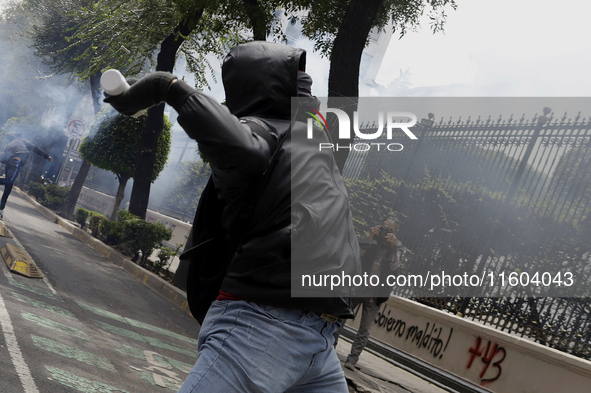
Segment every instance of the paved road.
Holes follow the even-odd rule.
[[[27,278],[9,271],[5,262],[0,256],[0,393],[97,392],[157,392],[176,391],[186,377],[196,358],[196,342],[199,326],[190,316],[146,287],[134,277],[43,216],[17,192],[13,192],[6,207],[4,222],[16,239],[0,238],[0,248],[7,243],[20,245],[27,251],[44,275],[43,279]]]

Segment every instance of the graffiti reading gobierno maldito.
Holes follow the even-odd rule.
[[[402,318],[398,319],[391,316],[391,310],[386,310],[385,306],[377,315],[374,322],[379,328],[384,329],[388,332],[393,334],[402,339],[415,345],[420,349],[425,349],[435,358],[442,359],[444,353],[448,345],[453,334],[453,328],[447,328],[432,322],[426,322],[424,326],[415,325],[411,325],[406,322]]]

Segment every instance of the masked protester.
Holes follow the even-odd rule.
[[[17,134],[13,132],[8,132],[6,136],[8,143],[0,157],[0,161],[5,165],[5,177],[0,179],[0,184],[4,184],[4,191],[0,203],[0,220],[4,219],[4,210],[9,196],[12,190],[14,182],[22,168],[27,162],[31,151],[42,156],[48,161],[52,161],[51,157],[37,146],[25,139],[19,138]]]
[[[295,143],[296,136],[307,135],[306,123],[291,118],[291,97],[299,97],[307,107],[318,108],[318,100],[311,96],[312,79],[305,71],[305,51],[276,43],[252,42],[235,47],[223,61],[222,75],[226,96],[226,106],[221,105],[168,73],[158,72],[142,78],[120,95],[104,99],[123,114],[130,115],[164,100],[179,113],[178,121],[190,137],[197,141],[201,153],[209,160],[213,174],[201,197],[191,234],[182,258],[191,261],[187,281],[187,296],[192,313],[202,325],[199,335],[197,361],[179,392],[349,392],[334,346],[334,334],[341,324],[336,319],[353,316],[348,296],[294,297],[291,292],[293,281],[292,264],[310,274],[332,271],[360,272],[359,248],[353,227],[346,190],[331,151],[320,151],[317,144]],[[323,130],[319,135],[319,142],[330,142]]]

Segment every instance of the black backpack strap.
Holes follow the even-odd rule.
[[[275,151],[277,146],[277,140],[268,124],[260,119],[253,117],[244,117],[240,118],[240,123],[254,123],[260,127],[250,127],[251,131],[256,134],[263,138],[268,144],[271,151]]]

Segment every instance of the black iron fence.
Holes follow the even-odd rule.
[[[382,216],[395,215],[401,224],[398,237],[406,248],[402,267],[396,273],[423,280],[422,285],[394,285],[396,294],[493,326],[499,329],[581,357],[591,359],[591,118],[556,117],[545,107],[543,115],[531,118],[452,121],[417,126],[412,129],[418,139],[405,141],[403,150],[393,151],[369,149],[359,140],[354,143],[343,173],[348,183],[354,217],[360,234],[380,221]],[[442,271],[450,277],[448,285],[432,285],[434,274],[442,279]],[[474,278],[473,285],[454,285],[452,277]],[[372,133],[376,127],[366,125],[365,132]]]

